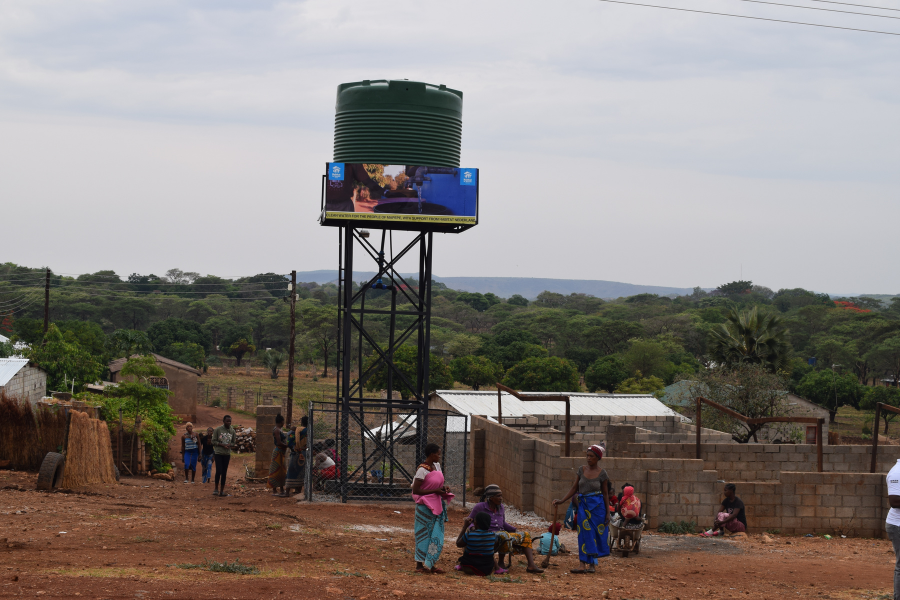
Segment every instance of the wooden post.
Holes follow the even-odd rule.
[[[121,408],[119,410],[119,423],[117,441],[117,466],[121,467],[124,466],[122,461],[123,443],[123,412]]]
[[[876,403],[876,407],[874,421],[874,426],[872,436],[872,445],[871,458],[870,473],[875,473],[877,464],[878,443],[879,421],[882,403]]]
[[[565,404],[566,404],[565,427],[565,457],[571,457],[570,448],[570,402],[568,397],[566,397]],[[555,524],[555,518],[554,521]]]
[[[699,396],[696,400],[696,419],[695,417],[696,425],[696,459],[701,459],[701,400]]]
[[[823,472],[823,442],[822,437],[824,418],[819,418],[816,425],[817,429],[817,462],[818,472]]]
[[[45,278],[45,293],[44,316],[43,331],[45,335],[48,331],[49,321],[49,306],[50,284],[50,270],[51,269],[47,268]]]
[[[288,369],[288,387],[287,394],[286,423],[291,424],[292,420],[294,377],[295,349],[295,307],[297,294],[296,293],[296,270],[292,270],[291,274],[290,303],[290,335],[289,346]]]

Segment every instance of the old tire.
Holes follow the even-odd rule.
[[[61,454],[49,451],[43,460],[39,471],[36,489],[46,491],[53,491],[61,483],[63,476],[65,461],[65,457]]]

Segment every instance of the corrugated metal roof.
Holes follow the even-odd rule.
[[[684,420],[686,419],[667,407],[652,395],[570,393],[560,395],[568,395],[570,399],[570,414],[581,416],[676,416]],[[435,394],[462,415],[487,415],[492,418],[497,416],[497,391],[470,391],[438,390]],[[502,392],[502,409],[503,417],[520,417],[530,415],[565,415],[565,403],[553,401],[522,401],[506,392]],[[551,395],[543,392],[522,392],[522,396],[535,395]]]
[[[11,379],[29,362],[27,359],[17,358],[0,358],[0,387],[6,386]]]

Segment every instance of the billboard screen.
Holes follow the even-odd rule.
[[[357,221],[368,226],[378,227],[378,223],[438,224],[472,226],[477,223],[478,169],[399,165],[346,163],[326,163],[327,173],[324,189],[322,224],[333,224],[340,221]]]

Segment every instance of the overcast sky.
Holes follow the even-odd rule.
[[[640,284],[713,287],[740,277],[774,288],[800,287],[837,293],[900,293],[894,270],[900,215],[900,37],[617,5],[594,0],[410,2],[321,0],[302,2],[4,0],[0,5],[0,259],[75,274],[103,270],[161,274],[172,267],[225,276],[337,268],[337,230],[317,226],[321,174],[331,158],[335,92],[341,82],[405,78],[446,85],[464,91],[462,165],[481,168],[481,224],[464,234],[437,236],[433,271],[441,276],[520,276],[612,280]],[[900,32],[900,21],[720,0],[657,0],[654,4]],[[858,10],[806,0],[793,1],[810,6]],[[899,0],[877,0],[880,5],[900,8]]]

